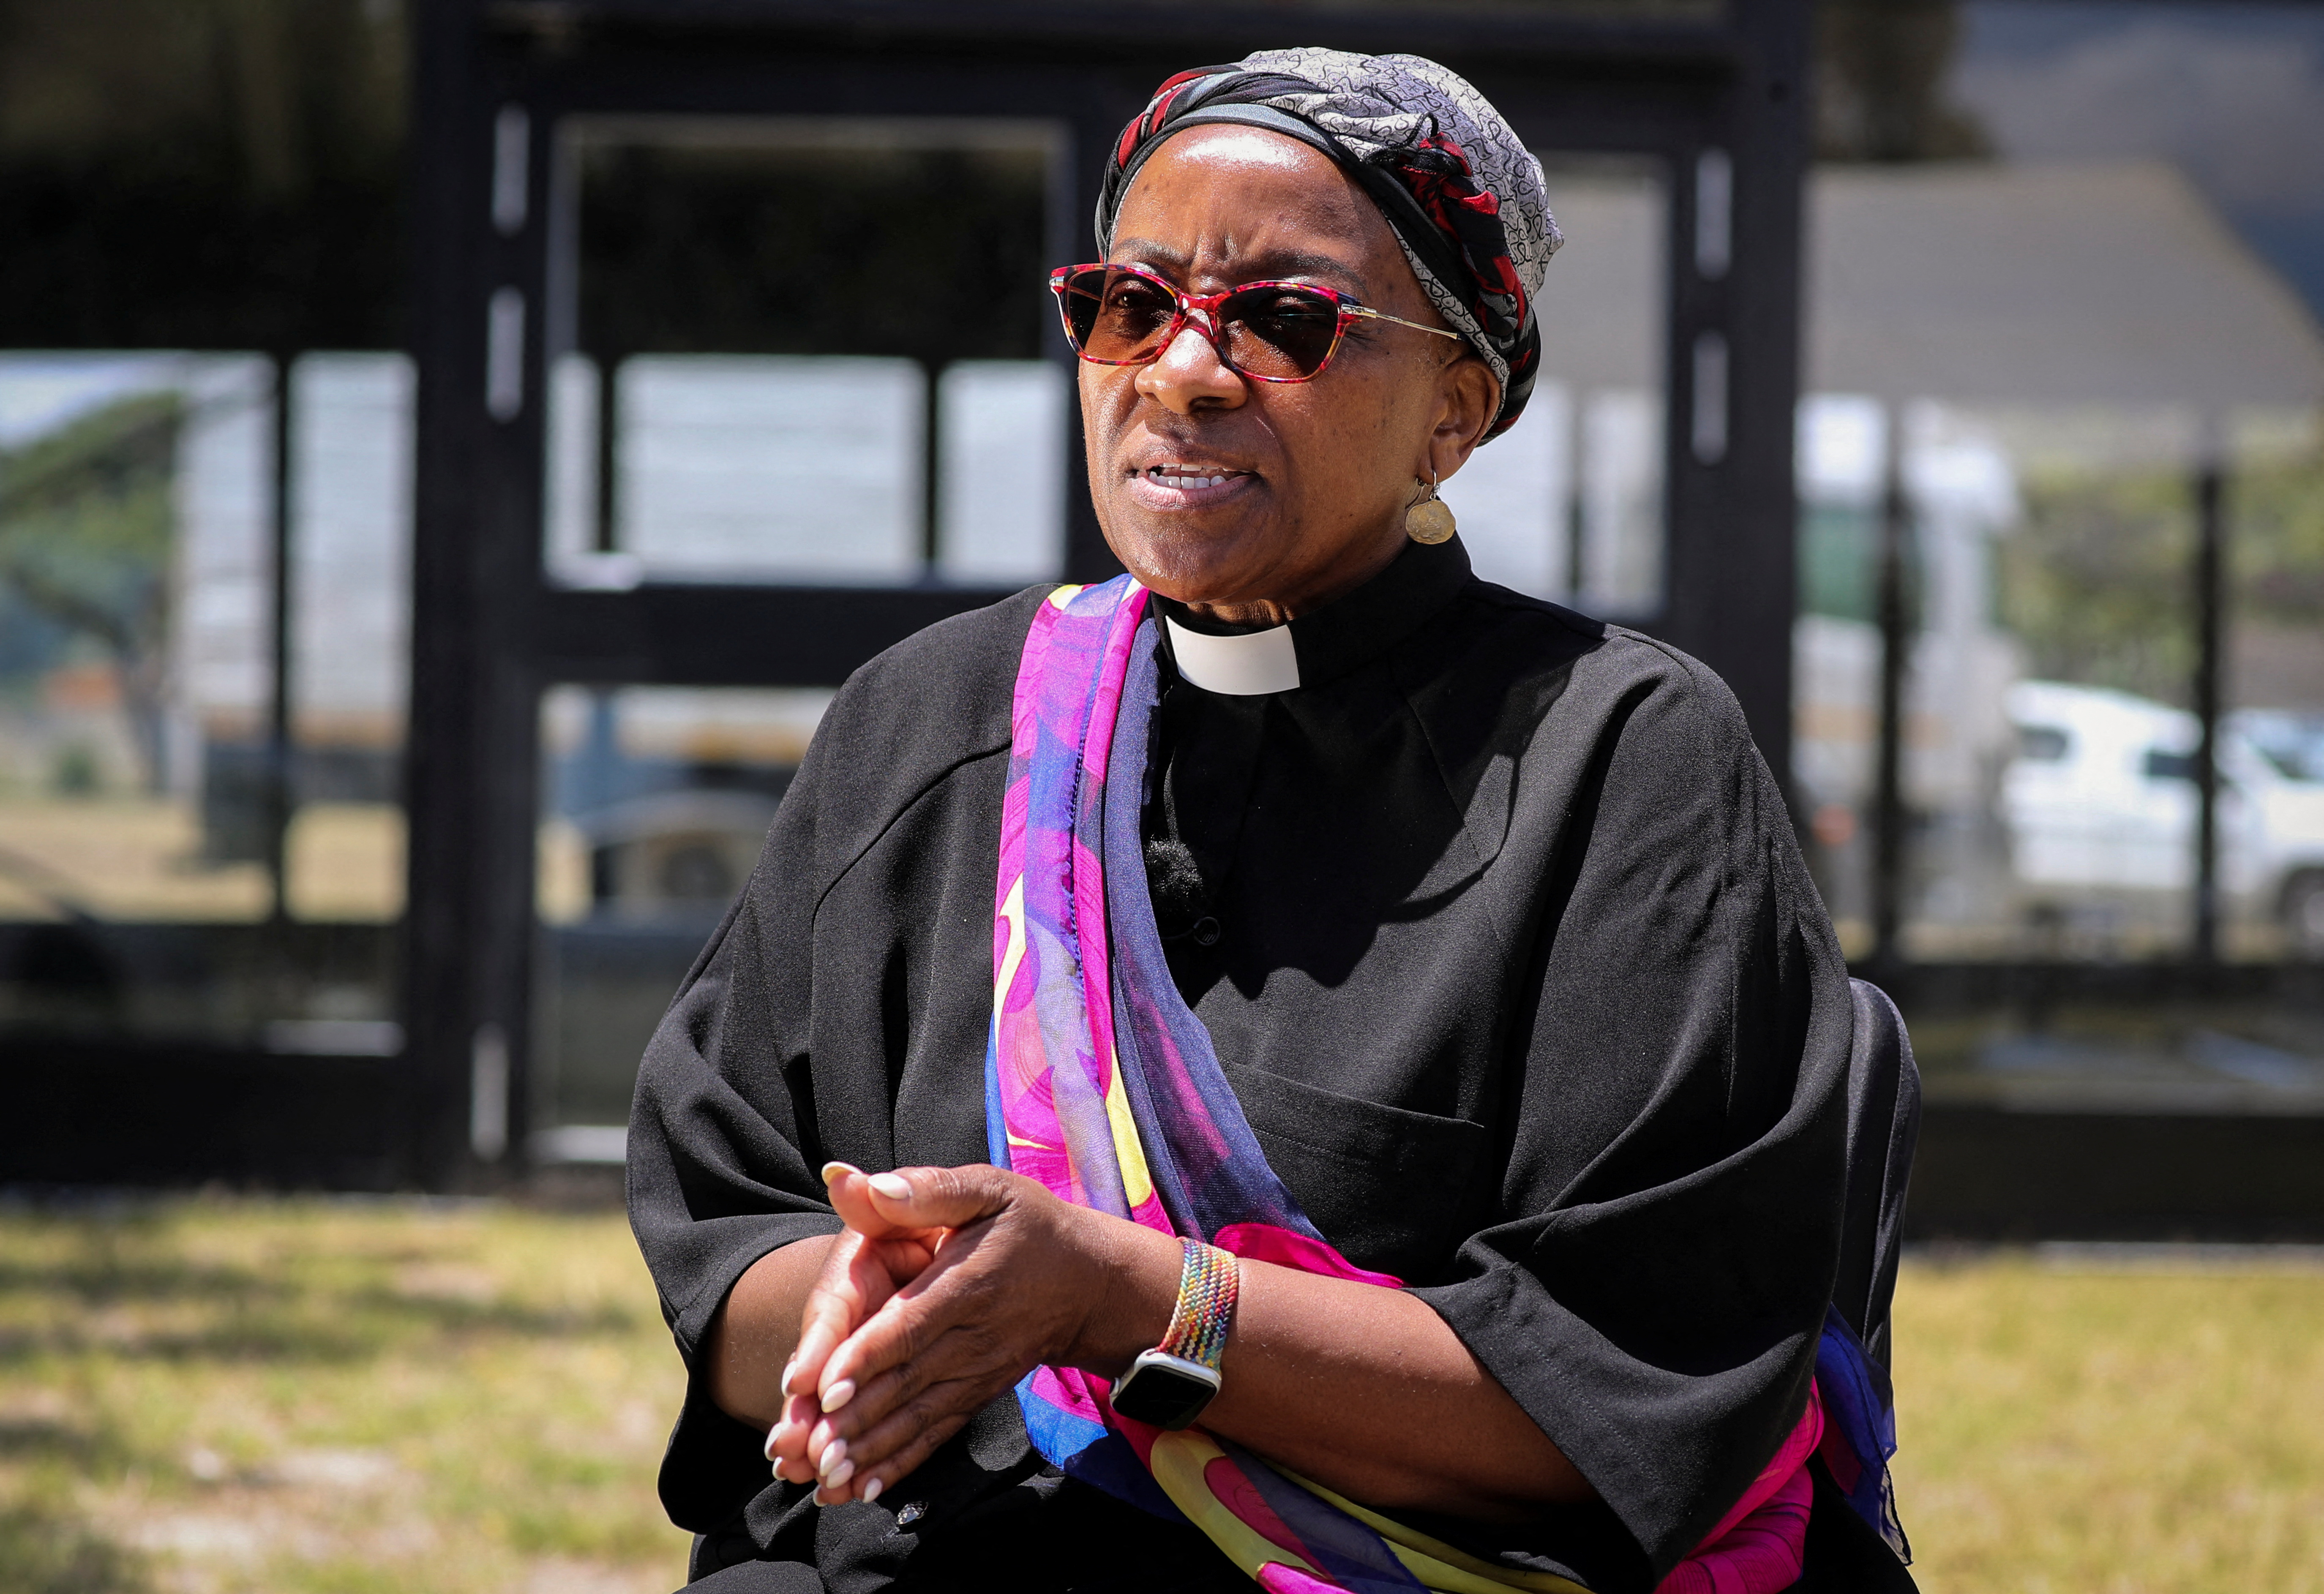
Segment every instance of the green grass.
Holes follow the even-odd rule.
[[[682,1382],[646,1277],[618,1215],[568,1216],[483,1205],[188,1201],[78,1213],[19,1210],[0,1215],[0,1594],[128,1594],[171,1589],[328,1594],[556,1590],[586,1594],[665,1594],[683,1580],[686,1537],[664,1521],[653,1494],[653,1474]]]
[[[665,1594],[682,1580],[686,1539],[659,1515],[651,1480],[681,1382],[645,1276],[617,1214],[571,1216],[494,1205],[185,1200],[97,1210],[0,1208],[0,1594]],[[1908,1266],[1897,1302],[1902,1502],[1927,1594],[2324,1594],[2324,1267],[2063,1267],[2005,1256]]]
[[[2291,1261],[2209,1267],[2079,1261],[2048,1266],[2020,1257],[1906,1268],[1896,1304],[1900,1505],[1917,1553],[1919,1585],[1929,1594],[2315,1594],[2324,1591],[2324,1267]]]

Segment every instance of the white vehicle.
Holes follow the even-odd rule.
[[[2194,778],[2200,729],[2195,715],[2127,693],[2049,682],[2022,681],[2009,688],[2005,706],[2018,733],[2018,752],[2004,772],[1999,805],[2011,843],[2014,872],[2034,900],[2065,907],[2080,897],[2184,891],[2192,886],[2198,798]],[[2228,907],[2280,919],[2292,950],[2306,956],[2324,955],[2324,785],[2312,765],[2286,751],[2282,714],[2248,711],[2225,716],[2219,731],[2218,877]]]

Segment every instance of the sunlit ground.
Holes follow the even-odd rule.
[[[1932,1594],[2016,1590],[2041,1594],[2313,1594],[2324,1589],[2324,1258],[2314,1252],[2108,1254],[2102,1249],[1908,1267],[1898,1291],[1896,1359],[1903,1451],[1896,1465],[1906,1526],[1916,1545],[1920,1587]]]
[[[260,863],[205,861],[199,815],[191,803],[171,798],[116,796],[77,798],[0,797],[0,917],[50,917],[62,906],[119,921],[247,921],[265,917],[271,901],[266,871]],[[402,814],[392,804],[308,803],[294,816],[286,841],[291,913],[301,919],[386,922],[401,912],[404,869]]]
[[[0,791],[0,918],[51,918],[64,906],[113,920],[243,922],[265,917],[270,898],[265,870],[256,862],[213,862],[203,860],[200,818],[191,804],[176,799],[118,796],[84,798],[32,797]],[[309,802],[296,812],[286,840],[291,915],[310,921],[391,922],[401,912],[405,866],[403,815],[388,804]],[[552,923],[567,923],[584,916],[591,906],[588,843],[568,821],[550,819],[540,827],[539,863],[540,912]]]
[[[469,1590],[662,1594],[683,1581],[687,1539],[660,1516],[651,1481],[681,1379],[650,1286],[619,1215],[564,1216],[490,1205],[179,1203],[79,1213],[0,1212],[0,1590],[7,1594],[119,1594],[145,1589],[460,1594]]]
[[[150,1590],[660,1594],[680,1581],[686,1541],[660,1517],[650,1483],[679,1378],[650,1291],[617,1214],[574,1216],[491,1205],[176,1202],[72,1211],[0,1208],[0,1594],[135,1594]],[[2290,1252],[2267,1258],[2054,1253],[1910,1264],[1898,1303],[1903,1503],[1929,1594],[2324,1594],[2324,1263]]]

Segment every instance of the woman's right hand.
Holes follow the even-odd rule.
[[[818,1402],[816,1393],[825,1362],[835,1349],[889,1299],[930,1265],[942,1230],[900,1229],[881,1216],[870,1202],[865,1174],[845,1163],[827,1164],[822,1172],[834,1206],[847,1227],[835,1238],[803,1308],[799,1343],[783,1375],[783,1413],[768,1435],[766,1453],[778,1477],[797,1484],[818,1478],[817,1458],[807,1454],[808,1436],[827,1407],[835,1408],[853,1394],[853,1384],[837,1385]]]

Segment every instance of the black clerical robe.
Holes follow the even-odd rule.
[[[1477,1553],[1621,1594],[1651,1589],[1739,1496],[1801,1414],[1838,1257],[1851,1006],[1845,968],[1776,790],[1729,690],[1703,667],[1664,644],[1477,580],[1459,543],[1412,548],[1364,587],[1292,622],[1300,686],[1255,698],[1208,694],[1168,670],[1149,777],[1148,862],[1175,979],[1201,1018],[1273,1167],[1326,1237],[1355,1263],[1404,1277],[1595,1486],[1601,1500],[1512,1526],[1415,1522]],[[629,1144],[632,1219],[688,1365],[732,1283],[770,1248],[835,1228],[816,1171],[835,1157],[868,1169],[983,1162],[996,861],[1015,672],[1041,588],[928,629],[864,666],[837,696],[779,812],[758,870],[682,988],[643,1061]],[[918,1587],[1139,1591],[1251,1587],[1194,1529],[1148,1516],[1046,1468],[1006,1398],[875,1504],[817,1509],[806,1488],[770,1483],[759,1434],[711,1407],[697,1379],[668,1451],[661,1495],[718,1589]],[[1810,1560],[1858,1570],[1838,1588],[1886,1588],[1895,1562],[1827,1488],[1820,1497]]]

